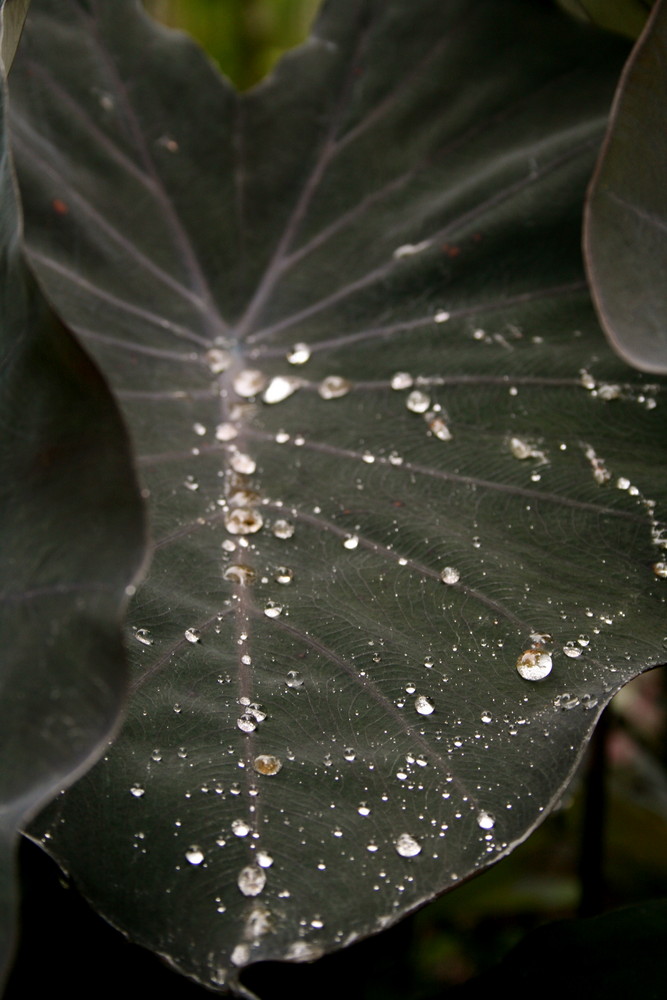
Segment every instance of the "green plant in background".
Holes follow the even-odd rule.
[[[604,706],[628,680],[665,659],[664,383],[631,370],[607,348],[590,302],[578,250],[582,204],[627,46],[527,0],[422,3],[334,0],[323,7],[308,43],[284,60],[268,82],[240,97],[187,39],[158,28],[131,0],[36,0],[11,79],[12,141],[24,205],[29,259],[50,301],[95,357],[123,409],[151,516],[152,566],[128,609],[127,640],[134,668],[126,722],[105,758],[29,828],[109,920],[207,987],[240,990],[243,970],[264,959],[308,961],[396,923],[406,913],[508,855],[561,799]],[[595,237],[595,200],[622,206],[660,230],[650,168],[631,195],[618,186],[624,170],[600,170],[591,203],[590,272],[597,302],[618,279],[619,244]],[[115,524],[109,543],[135,567],[137,548]],[[56,650],[48,663],[56,678],[70,657]],[[88,517],[104,525],[99,500],[91,496]],[[626,216],[610,213],[604,225],[623,228]],[[609,140],[610,161],[629,155]],[[26,673],[27,705],[36,682]]]

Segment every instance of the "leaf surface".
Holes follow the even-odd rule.
[[[658,3],[625,69],[617,92],[607,134],[587,200],[585,219],[585,252],[589,280],[598,315],[612,346],[627,362],[646,372],[667,374],[667,294],[664,277],[667,269],[667,187],[665,183],[667,156],[667,5]]]
[[[117,721],[128,681],[119,619],[126,587],[137,571],[143,548],[142,514],[127,438],[115,403],[96,369],[47,305],[24,261],[20,240],[20,220],[8,149],[5,115],[4,76],[0,68],[0,420],[2,432],[0,451],[0,695],[0,978],[3,982],[13,952],[16,912],[15,846],[21,828],[56,792],[82,772],[100,752]],[[7,32],[3,32],[3,59],[8,58],[5,46],[17,25],[12,4]],[[0,27],[5,12],[0,4]]]
[[[150,575],[131,608],[135,666],[131,714],[113,751],[37,828],[106,918],[208,986],[235,987],[244,965],[267,959],[307,960],[369,934],[505,855],[532,830],[563,791],[603,706],[626,680],[664,658],[664,386],[648,386],[609,351],[591,309],[578,251],[581,204],[625,47],[527,2],[423,2],[343,0],[325,5],[310,40],[256,90],[240,98],[189,40],[156,27],[131,2],[42,2],[36,6],[13,76],[14,139],[28,212],[31,256],[52,295],[111,379],[133,431],[152,511],[155,552]],[[524,658],[544,679],[524,680],[516,663]]]

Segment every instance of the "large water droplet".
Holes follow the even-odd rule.
[[[341,397],[347,394],[351,388],[351,383],[346,379],[341,376],[335,375],[330,375],[323,379],[318,386],[318,392],[321,398],[326,399],[332,399]]]
[[[516,668],[521,677],[526,680],[533,681],[538,681],[546,678],[551,671],[552,667],[552,658],[550,654],[542,649],[538,648],[532,648],[523,652],[518,658],[516,664]]]
[[[275,574],[275,581],[282,585],[288,585],[293,581],[294,574],[292,569],[285,567],[277,567]]]
[[[245,535],[254,533],[260,530],[263,524],[263,519],[260,513],[254,509],[242,507],[236,507],[228,512],[225,518],[225,527],[230,534],[239,535]]]
[[[395,840],[395,849],[399,855],[406,858],[415,857],[421,852],[422,848],[417,840],[407,833],[403,833]]]
[[[184,636],[187,641],[193,644],[200,642],[201,638],[201,633],[199,629],[193,628],[189,628],[184,631]]]
[[[233,383],[234,391],[240,396],[244,398],[249,398],[257,395],[263,390],[267,382],[267,378],[261,371],[254,369],[244,369],[235,376]]]
[[[246,896],[258,896],[262,891],[266,883],[266,874],[259,866],[251,865],[243,868],[239,874],[237,881],[238,886],[241,892]]]
[[[253,762],[253,768],[258,773],[267,776],[273,776],[279,773],[282,768],[282,761],[277,757],[272,755],[262,754],[256,757]]]
[[[434,711],[434,705],[427,697],[420,695],[414,700],[415,708],[418,713],[422,715],[431,715]]]
[[[249,733],[255,731],[257,727],[257,723],[254,717],[248,713],[245,713],[237,719],[237,726],[242,732]]]
[[[205,860],[205,856],[200,847],[196,845],[193,845],[187,849],[185,853],[186,860],[193,865],[199,865]]]

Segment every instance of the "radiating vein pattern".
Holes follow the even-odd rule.
[[[211,987],[233,983],[246,964],[268,958],[307,960],[373,931],[509,852],[558,799],[602,707],[625,680],[664,657],[665,501],[662,418],[664,384],[631,373],[607,352],[593,317],[579,259],[580,205],[613,86],[617,52],[527,0],[479,0],[473,18],[465,0],[340,0],[325,7],[310,41],[249,95],[236,95],[191,43],[151,24],[129,0],[37,0],[22,59],[14,67],[15,134],[33,263],[50,295],[104,369],[124,408],[152,517],[153,566],[128,611],[136,678],[128,722],[106,760],[60,807],[49,841],[107,917]],[[99,804],[99,831],[87,846],[76,839],[76,815],[90,799]],[[101,851],[120,890],[113,900],[95,875]]]

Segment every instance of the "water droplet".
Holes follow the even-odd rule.
[[[429,699],[422,695],[421,695],[416,698],[414,703],[416,711],[421,715],[431,715],[434,711],[434,705]]]
[[[403,833],[395,840],[395,849],[399,855],[406,858],[415,857],[421,852],[422,848],[417,840],[407,833]]]
[[[301,675],[297,670],[291,670],[287,672],[285,683],[290,688],[300,688],[303,684],[303,679]]]
[[[421,252],[431,246],[431,240],[427,239],[415,244],[405,244],[398,247],[394,250],[392,255],[394,259],[403,259],[401,258],[412,256]]]
[[[265,390],[262,397],[263,401],[268,404],[276,404],[286,399],[299,389],[301,385],[301,380],[292,376],[277,376],[272,378],[269,384]]]
[[[252,583],[255,577],[255,570],[250,566],[243,564],[231,564],[223,571],[223,578],[232,582],[244,585],[248,585]]]
[[[283,610],[283,605],[280,604],[273,601],[268,601],[264,608],[264,612],[265,616],[269,618],[274,619],[280,616]]]
[[[201,633],[199,629],[193,628],[189,628],[184,631],[184,636],[187,641],[193,644],[200,642],[201,638]]]
[[[244,398],[250,398],[255,396],[261,392],[265,387],[267,382],[267,378],[261,371],[254,369],[244,369],[236,375],[233,381],[234,391],[240,396]]]
[[[213,374],[218,374],[224,372],[229,368],[232,359],[229,352],[221,349],[214,348],[207,351],[205,356],[207,364]]]
[[[281,519],[274,522],[272,529],[273,534],[278,538],[285,539],[291,538],[294,534],[295,528],[293,524],[286,520]]]
[[[521,677],[526,680],[533,681],[537,681],[546,678],[551,671],[552,667],[552,658],[550,654],[539,648],[533,648],[523,652],[516,661],[516,668]]]
[[[436,323],[444,323],[450,319],[450,313],[444,310],[438,310],[435,314],[433,318]]]
[[[417,413],[424,413],[429,410],[431,403],[430,396],[419,390],[413,390],[408,396],[406,400],[406,407],[411,411]]]
[[[495,817],[490,813],[482,809],[477,816],[477,823],[480,828],[484,830],[489,830],[493,828],[495,824]]]
[[[345,760],[349,762],[353,762],[356,758],[356,753],[353,747],[348,747],[344,749],[343,755]]]
[[[247,707],[247,713],[253,717],[257,723],[261,723],[266,719],[267,715],[266,711],[257,703],[250,703]]]
[[[371,814],[371,809],[367,806],[365,802],[362,802],[359,806],[357,810],[358,814],[365,817]]]
[[[287,361],[291,364],[296,365],[301,365],[305,363],[310,359],[311,353],[309,346],[304,343],[297,343],[292,348],[286,357]]]
[[[359,543],[359,537],[356,535],[351,535],[344,539],[343,544],[344,547],[349,550],[353,550],[357,548]]]
[[[576,707],[580,704],[580,700],[578,696],[566,692],[554,698],[554,707],[569,710]]]
[[[217,440],[225,442],[233,440],[237,436],[238,432],[237,428],[233,423],[225,422],[217,425],[215,432],[215,436]]]
[[[204,436],[206,433],[206,427],[202,424],[196,421],[193,425],[193,432],[199,436]]]
[[[397,390],[403,390],[411,387],[414,381],[412,376],[406,372],[397,372],[392,376],[390,384],[392,389]]]
[[[254,509],[242,507],[236,507],[228,512],[225,518],[225,527],[230,534],[239,535],[245,535],[254,533],[260,530],[263,524],[263,519],[260,513]]]
[[[459,582],[460,578],[460,572],[456,567],[447,566],[440,572],[440,580],[447,585],[453,585]]]
[[[134,634],[136,639],[141,643],[145,645],[152,645],[154,641],[151,635],[149,630],[145,628],[137,628]]]
[[[437,439],[444,441],[449,441],[453,438],[448,426],[442,416],[434,412],[426,412],[425,419],[430,431]]]
[[[258,850],[256,854],[256,861],[258,865],[262,868],[267,868],[271,867],[274,861],[273,857],[267,852],[262,850]]]
[[[659,578],[663,579],[667,579],[667,562],[663,561],[658,561],[653,564],[652,568],[655,575]]]
[[[573,640],[566,643],[563,647],[563,653],[567,656],[571,658],[577,658],[582,654],[582,649],[579,643]]]
[[[327,400],[341,397],[347,394],[351,388],[351,383],[346,379],[341,376],[335,375],[331,375],[323,379],[318,386],[318,392],[321,398]]]
[[[162,756],[161,752],[159,748],[155,748],[151,753],[151,759],[155,762],[159,762],[162,760]]]
[[[196,845],[193,845],[187,849],[185,853],[186,860],[193,865],[199,865],[205,860],[205,856],[200,847]]]
[[[577,642],[583,647],[587,647],[590,642],[590,637],[586,634],[582,634],[578,637]]]
[[[483,723],[487,724],[493,722],[492,717],[490,713],[485,711],[481,714],[480,718]]]
[[[192,475],[188,475],[185,480],[183,484],[185,488],[192,492],[199,490],[199,485]]]
[[[249,733],[255,731],[257,724],[255,718],[246,712],[237,719],[237,727],[243,732]]]
[[[292,582],[294,575],[293,570],[286,567],[277,567],[274,578],[276,582],[282,585],[288,585]]]
[[[231,828],[235,836],[242,838],[247,836],[251,831],[251,827],[244,819],[236,819],[232,821]]]
[[[256,471],[256,462],[249,455],[239,452],[233,452],[230,458],[230,465],[233,470],[239,474],[250,475]]]
[[[255,896],[261,893],[266,883],[266,874],[259,866],[251,865],[243,868],[239,874],[237,881],[238,886],[241,892],[246,896]]]
[[[277,775],[282,768],[282,762],[279,758],[272,755],[261,754],[257,756],[253,762],[253,768],[258,773],[267,776]]]
[[[140,798],[145,794],[145,790],[142,786],[138,784],[134,784],[130,789],[130,793],[136,798]]]

